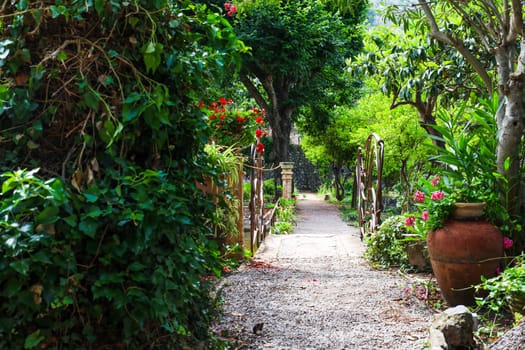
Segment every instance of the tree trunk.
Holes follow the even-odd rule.
[[[509,69],[511,60],[513,47],[507,46],[499,48],[496,52],[496,60],[498,67],[498,81],[500,89],[500,93],[506,98],[506,102],[504,112],[497,116],[498,129],[500,133],[497,146],[496,159],[498,173],[504,175],[507,180],[507,190],[508,192],[503,200],[510,213],[514,215],[520,215],[522,211],[520,193],[520,170],[521,166],[520,161],[520,147],[525,128],[523,118],[525,114],[524,102],[525,70],[522,62],[525,58],[525,43],[522,38],[521,45],[521,50],[515,71],[511,74]]]
[[[287,115],[279,115],[277,116],[271,116],[274,118],[269,118],[269,124],[270,122],[272,141],[273,141],[272,150],[270,154],[270,161],[274,166],[281,162],[285,162],[289,160],[289,149],[291,126],[291,122],[290,120],[291,116]]]

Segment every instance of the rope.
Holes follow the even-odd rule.
[[[258,170],[267,171],[271,171],[281,168],[281,165],[277,165],[276,167],[267,169],[266,168],[262,168],[254,166],[248,164],[244,164],[245,167],[246,165],[246,167]]]

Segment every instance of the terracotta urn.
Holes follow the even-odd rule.
[[[473,286],[481,283],[481,276],[488,278],[495,276],[503,253],[503,236],[497,228],[486,220],[480,219],[479,215],[472,215],[465,217],[459,217],[453,213],[453,218],[446,221],[442,227],[430,232],[427,237],[427,245],[433,271],[445,300],[450,306],[475,304],[475,290]]]

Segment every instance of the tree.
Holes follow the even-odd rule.
[[[413,107],[418,113],[421,127],[430,135],[436,136],[432,140],[437,146],[444,147],[443,143],[439,140],[441,134],[432,126],[436,124],[436,112],[439,105],[445,107],[459,100],[467,100],[474,96],[478,97],[484,91],[474,84],[471,71],[457,51],[435,40],[427,38],[420,34],[417,25],[412,22],[406,22],[403,27],[403,32],[396,27],[376,27],[365,36],[365,48],[363,53],[350,63],[349,69],[352,74],[359,76],[364,74],[370,76],[378,76],[381,80],[381,91],[392,99],[391,109],[406,105]],[[384,17],[398,23],[399,19],[391,7]]]
[[[425,142],[423,131],[420,127],[416,115],[406,106],[401,106],[395,110],[391,110],[389,101],[382,93],[378,92],[378,85],[373,79],[368,79],[363,90],[363,97],[352,107],[341,106],[335,110],[336,118],[327,126],[325,131],[317,134],[304,137],[302,145],[308,158],[316,164],[330,166],[338,171],[333,171],[336,190],[336,197],[341,200],[344,195],[344,178],[354,173],[354,166],[358,148],[362,147],[370,133],[377,133],[385,142],[385,159],[383,169],[383,178],[391,183],[398,182],[408,184],[415,169],[421,167],[425,153],[423,149]],[[340,172],[343,168],[350,170],[344,176]]]
[[[315,112],[315,119],[318,125],[326,124],[318,120],[328,120],[330,111],[338,100],[346,100],[352,91],[348,86],[348,82],[340,79],[344,65],[344,59],[357,52],[361,46],[361,34],[358,24],[363,20],[366,1],[354,0],[355,11],[344,16],[328,10],[321,2],[313,0],[287,1],[267,1],[245,2],[239,5],[239,15],[235,21],[235,26],[238,36],[251,50],[249,54],[244,55],[240,79],[261,108],[266,110],[268,120],[271,128],[273,143],[270,161],[274,163],[287,160],[288,155],[289,137],[293,121],[297,117],[300,106]]]
[[[525,83],[525,45],[523,9],[522,2],[515,0],[467,2],[452,0],[429,1],[418,0],[419,7],[414,7],[409,11],[412,20],[425,21],[431,37],[457,50],[472,67],[490,96],[496,87],[504,103],[497,113],[498,143],[496,155],[497,171],[504,177],[509,189],[508,197],[501,199],[512,215],[524,214],[521,180],[522,154],[521,149],[525,125],[524,119],[525,107],[524,101],[525,93],[523,87]],[[485,66],[477,53],[480,49],[493,56],[496,66]],[[470,35],[476,39],[472,42]]]

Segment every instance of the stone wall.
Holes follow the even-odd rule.
[[[303,151],[300,145],[291,144],[289,151],[289,161],[294,162],[293,175],[293,179],[295,188],[301,191],[317,191],[317,190],[321,184],[321,182],[318,170],[305,156]]]

